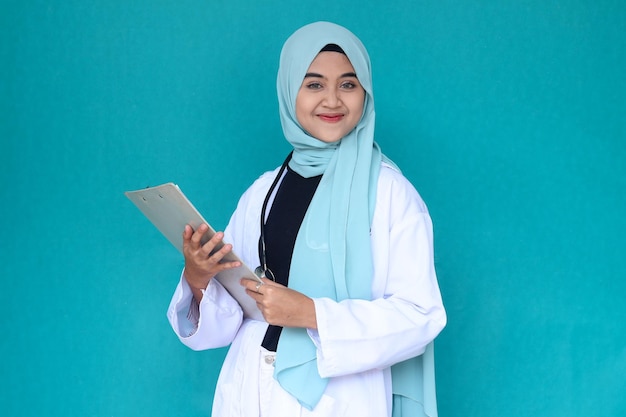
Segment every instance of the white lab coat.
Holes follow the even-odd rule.
[[[398,172],[384,163],[381,169],[371,235],[374,274],[372,282],[372,301],[356,300],[335,301],[328,298],[314,299],[318,330],[308,332],[317,348],[318,371],[321,376],[330,378],[323,398],[313,411],[301,408],[296,400],[277,386],[272,389],[270,404],[272,417],[314,416],[319,417],[355,416],[366,417],[385,417],[391,415],[391,365],[423,353],[427,345],[436,337],[447,322],[434,268],[432,225],[426,206],[412,185]],[[216,280],[211,280],[200,304],[200,318],[197,324],[187,318],[192,297],[189,287],[182,276],[168,309],[168,317],[175,332],[184,344],[195,350],[201,350],[231,345],[223,365],[217,384],[212,415],[216,417],[259,417],[259,349],[268,323],[243,318],[241,308]],[[253,268],[259,265],[257,247],[261,206],[268,189],[277,171],[264,174],[244,193],[225,231],[225,241],[232,243],[235,251],[247,265]]]

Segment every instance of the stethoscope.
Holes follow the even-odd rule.
[[[272,281],[276,281],[274,274],[267,266],[265,235],[265,219],[267,206],[276,186],[279,182],[292,157],[293,151],[291,151],[281,166],[277,174],[267,193],[262,207],[260,219],[260,235],[258,247],[259,258],[261,265],[255,269],[255,273],[258,277],[271,279]]]

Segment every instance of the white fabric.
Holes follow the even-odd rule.
[[[313,416],[318,417],[344,416],[383,417],[391,415],[391,379],[389,366],[423,353],[426,346],[436,337],[447,323],[434,268],[431,220],[425,205],[413,186],[399,173],[384,164],[380,173],[376,207],[371,231],[374,271],[372,286],[373,301],[314,299],[319,330],[308,332],[317,347],[318,370],[321,376],[331,378],[323,398],[312,412],[304,409],[277,384],[271,389],[270,415],[275,417]],[[196,324],[187,317],[193,295],[182,276],[167,313],[170,323],[182,342],[194,350],[201,350],[226,346],[232,343],[222,368],[216,389],[213,410],[213,417],[259,417],[259,348],[267,327],[267,323],[244,319],[237,303],[215,279],[209,283],[200,306],[200,319]],[[243,195],[225,233],[225,241],[231,243],[242,260],[253,268],[259,264],[257,245],[259,234],[259,218],[263,199],[275,175],[275,171],[263,175]],[[315,279],[315,271],[311,271],[311,279]]]

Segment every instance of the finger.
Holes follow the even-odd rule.
[[[254,287],[256,281],[246,278],[242,278],[240,281],[240,285],[241,285],[247,290],[253,291],[252,290]]]
[[[264,294],[271,294],[272,292],[273,291],[282,289],[287,288],[286,286],[264,277],[265,278],[261,278],[262,281],[264,285],[265,291],[264,289]]]
[[[191,237],[193,233],[193,228],[188,224],[186,225],[185,226],[183,232],[183,239],[184,241],[188,241]]]
[[[202,245],[202,251],[208,256],[213,256],[220,252],[215,249],[218,248],[223,244],[222,240],[224,235],[223,232],[216,232],[211,238]],[[222,257],[232,249],[232,245],[228,245],[229,247],[226,251],[221,253],[223,254],[216,259],[220,261]],[[224,247],[221,247],[220,250],[224,249]]]
[[[199,245],[204,235],[208,230],[208,226],[205,224],[201,224],[193,233],[190,240],[195,245]]]
[[[259,281],[246,278],[243,278],[240,282],[242,286],[244,286],[246,290],[253,293],[258,294],[260,289],[264,284],[263,282],[259,282]]]
[[[241,262],[237,261],[221,262],[223,258],[217,254],[215,254],[208,258],[209,263],[211,264],[213,269],[218,273],[228,269],[236,268],[241,266]]]
[[[246,293],[258,303],[259,302],[262,300],[262,294],[253,290],[247,289],[246,288]]]
[[[264,277],[260,279],[264,282],[264,284],[271,286],[284,286],[266,277]]]
[[[186,224],[182,234],[183,252],[184,254],[188,253],[189,249],[190,249],[191,237],[193,234],[193,228],[188,224]]]
[[[263,300],[263,295],[260,293],[256,292],[253,290],[246,289],[245,291],[247,295],[253,299],[259,307],[259,309],[262,304]]]

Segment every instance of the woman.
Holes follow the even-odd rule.
[[[182,343],[197,350],[231,345],[218,379],[212,416],[403,416],[437,415],[430,344],[447,323],[433,264],[432,227],[427,208],[413,187],[381,152],[374,140],[374,108],[369,57],[361,42],[345,28],[328,22],[317,22],[299,29],[286,42],[281,53],[277,85],[280,115],[285,136],[294,149],[281,168],[262,175],[244,194],[224,233],[218,233],[203,246],[199,243],[207,228],[203,224],[195,232],[188,225],[183,233],[185,268],[167,314]],[[213,277],[224,269],[236,267],[237,263],[219,263],[233,247],[246,265],[260,265],[264,284],[242,279],[248,294],[255,299],[266,321],[246,319],[237,303]],[[211,253],[222,238],[230,243]]]

